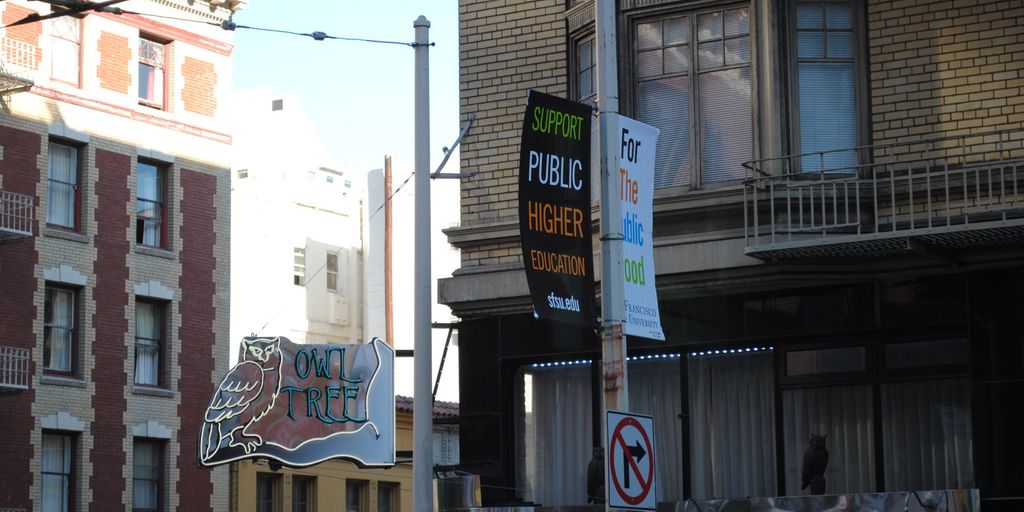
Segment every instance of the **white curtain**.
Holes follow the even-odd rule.
[[[48,292],[50,300],[50,317],[47,323],[45,346],[49,348],[49,357],[47,369],[62,371],[71,371],[71,340],[73,324],[73,293],[65,290],[49,289]]]
[[[159,342],[161,334],[160,318],[158,306],[154,304],[139,302],[136,309],[136,359],[135,382],[139,384],[150,385],[159,385],[159,380],[160,349]]]
[[[590,365],[530,369],[524,374],[523,435],[521,436],[523,461],[520,479],[524,499],[548,506],[587,504],[586,481],[587,466],[593,454],[590,379]]]
[[[160,457],[158,445],[145,442],[135,442],[134,447],[133,480],[133,508],[154,510],[158,509],[160,472]]]
[[[678,359],[632,361],[628,363],[629,404],[632,412],[649,415],[654,418],[654,422],[657,476],[657,501],[682,501],[683,498],[682,432],[680,415],[681,411],[681,388]]]
[[[77,184],[77,148],[54,143],[49,143],[48,193],[47,223],[71,228],[75,227],[75,188]]]
[[[137,213],[138,217],[137,222],[142,223],[141,244],[149,246],[159,246],[161,242],[161,225],[162,213],[161,209],[162,191],[161,177],[158,168],[150,164],[140,163],[138,169],[137,198],[138,196]]]
[[[882,409],[883,441],[885,453],[885,482],[887,491],[969,488],[975,487],[973,477],[970,387],[967,379],[949,379],[887,384],[882,386]]]
[[[871,387],[866,385],[784,390],[783,401],[786,494],[792,496],[809,494],[810,489],[800,490],[803,455],[807,447],[810,434],[826,435],[826,448],[829,453],[829,460],[825,474],[827,494],[875,492],[875,471]]]
[[[68,437],[60,435],[43,434],[43,439],[41,469],[42,473],[42,512],[62,512],[68,510],[69,482],[68,476],[71,472],[71,443]]]
[[[691,458],[691,490],[694,498],[727,498],[771,496],[776,494],[775,468],[773,359],[770,352],[749,353],[705,356],[692,356],[688,358]]]

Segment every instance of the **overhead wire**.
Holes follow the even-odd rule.
[[[127,0],[108,0],[100,2],[79,4],[44,15],[34,13],[5,26],[0,26],[0,29],[91,11],[106,12],[116,15],[128,14],[138,16],[157,18],[216,26],[228,31],[242,29],[312,38],[317,41],[332,40],[406,46],[416,48],[420,43],[331,35],[322,31],[302,32],[280,29],[236,24],[231,17],[221,23],[152,13],[146,13],[110,6]],[[399,186],[386,197],[384,201],[366,220],[371,221],[375,216],[409,181],[416,173],[412,172]],[[304,277],[303,287],[327,268],[327,262],[311,275]],[[283,310],[276,313],[261,327],[260,331],[267,327]],[[40,0],[53,5],[65,5],[55,1]],[[344,248],[340,248],[333,253],[339,257]],[[428,46],[436,46],[435,42],[429,42]]]

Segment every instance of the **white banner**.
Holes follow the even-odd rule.
[[[663,341],[665,337],[661,326],[655,277],[653,242],[653,189],[656,145],[659,129],[620,115],[620,167],[618,187],[621,204],[623,236],[623,256],[625,307],[624,334]]]

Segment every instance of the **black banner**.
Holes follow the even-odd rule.
[[[591,168],[590,158],[591,110],[589,106],[530,90],[524,121],[519,172],[519,210],[521,243],[527,279],[535,312],[540,318],[587,326],[595,325],[593,260],[591,218]]]

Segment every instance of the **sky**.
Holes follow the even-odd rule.
[[[382,168],[385,155],[392,155],[394,187],[398,188],[414,169],[414,48],[402,45],[333,40],[317,41],[308,37],[237,28],[234,41],[233,78],[235,90],[269,86],[275,95],[296,94],[339,169],[361,177],[374,168]],[[437,45],[430,48],[430,143],[431,171],[437,168],[444,156],[442,148],[451,146],[460,132],[458,113],[458,2],[422,1],[352,2],[337,0],[250,0],[248,6],[234,15],[234,22],[239,25],[304,33],[320,31],[332,36],[406,42],[415,41],[413,22],[422,14],[431,22],[430,40]],[[413,272],[414,178],[393,196],[395,222],[394,273],[395,349],[413,349]],[[459,265],[458,253],[447,244],[441,229],[458,223],[458,180],[438,180],[431,182],[432,297],[436,297],[436,280],[449,275]],[[458,401],[457,347],[449,351],[437,396],[439,400]],[[407,357],[396,360],[396,393],[411,397],[413,361]],[[447,332],[436,329],[433,334],[433,368],[436,376]],[[453,321],[447,308],[434,304],[433,322]],[[445,166],[445,172],[459,172],[457,151]],[[383,338],[383,333],[366,333]]]

